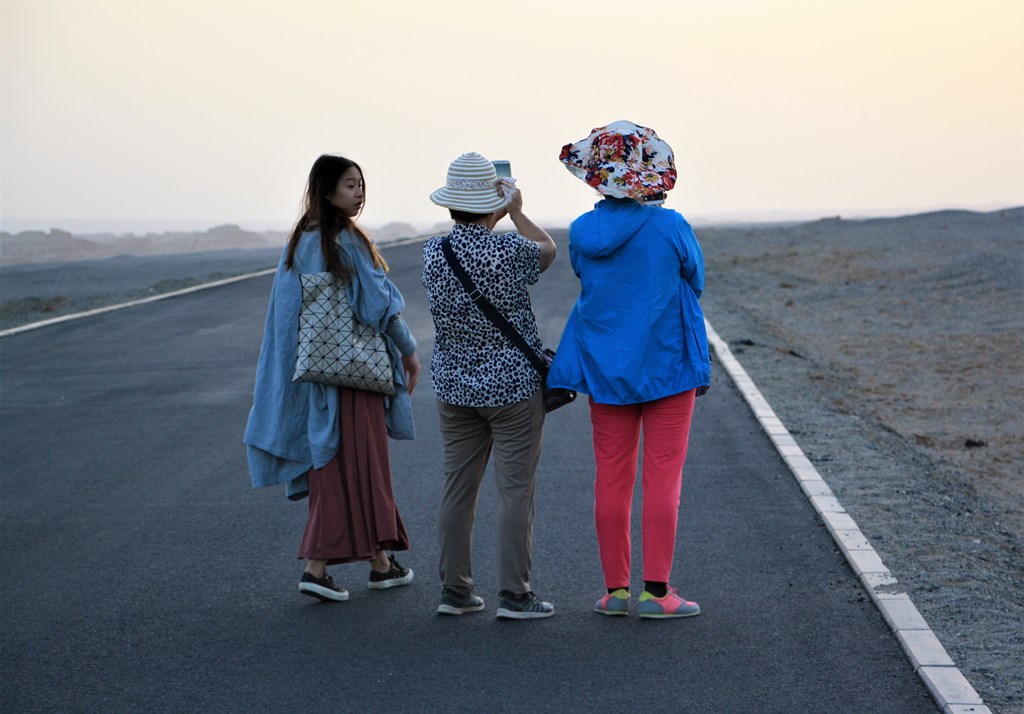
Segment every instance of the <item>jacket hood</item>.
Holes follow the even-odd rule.
[[[581,216],[572,224],[572,244],[574,249],[584,256],[591,258],[610,255],[627,242],[649,221],[658,209],[652,206],[644,206],[632,200],[605,199],[595,204],[595,210]]]

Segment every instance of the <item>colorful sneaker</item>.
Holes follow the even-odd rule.
[[[612,616],[623,616],[628,614],[630,596],[628,589],[620,588],[603,596],[596,604],[595,611],[601,614]]]
[[[644,619],[658,619],[688,617],[695,616],[701,612],[698,603],[688,601],[679,597],[676,589],[670,586],[664,597],[657,598],[645,590],[640,597],[637,609],[638,617]]]
[[[298,588],[301,593],[318,599],[324,601],[346,601],[349,597],[349,593],[336,585],[331,577],[325,573],[321,579],[308,572],[304,572]]]
[[[514,596],[511,592],[503,591],[499,594],[499,606],[496,613],[496,618],[509,619],[534,619],[551,617],[554,613],[554,608],[552,604],[540,600],[533,592],[529,592],[522,596]]]
[[[389,570],[385,572],[378,572],[371,569],[368,585],[370,589],[386,589],[401,586],[410,583],[413,579],[413,571],[399,565],[393,555],[389,555]]]
[[[445,587],[442,592],[442,596],[441,601],[437,609],[437,614],[452,615],[460,615],[472,612],[477,612],[483,610],[485,606],[483,599],[473,594],[463,595],[451,588]]]

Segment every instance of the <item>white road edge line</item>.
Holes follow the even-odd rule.
[[[188,288],[161,294],[125,303],[117,304],[82,312],[65,315],[0,331],[0,338],[6,337],[52,325],[122,309],[158,301],[261,276],[277,272],[275,267],[267,270],[237,276],[212,282],[199,284]]]
[[[820,516],[854,572],[889,626],[913,666],[944,714],[992,714],[990,710],[954,663],[906,593],[896,592],[898,583],[852,518],[833,495],[832,491],[760,392],[728,346],[705,319],[709,340],[721,365],[739,390],[814,508]]]
[[[117,304],[82,312],[65,315],[0,331],[0,338],[6,337],[60,323],[166,299],[261,276],[276,273],[276,267],[257,272],[240,275],[208,283],[203,283],[187,288],[125,303]],[[378,244],[379,249],[402,246],[426,240],[429,236],[416,236],[409,238],[405,238]]]

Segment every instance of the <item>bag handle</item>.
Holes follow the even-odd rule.
[[[442,249],[448,264],[470,298],[487,318],[525,355],[542,378],[546,378],[548,371],[548,365],[526,341],[518,331],[498,309],[490,302],[476,286],[472,279],[457,258],[450,243],[450,236],[445,236],[442,240]]]

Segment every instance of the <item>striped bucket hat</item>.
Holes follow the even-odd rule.
[[[503,208],[510,202],[512,193],[504,191],[498,180],[493,164],[479,153],[469,152],[461,155],[449,165],[445,186],[433,192],[430,197],[431,202],[443,207],[478,214],[488,214]]]

